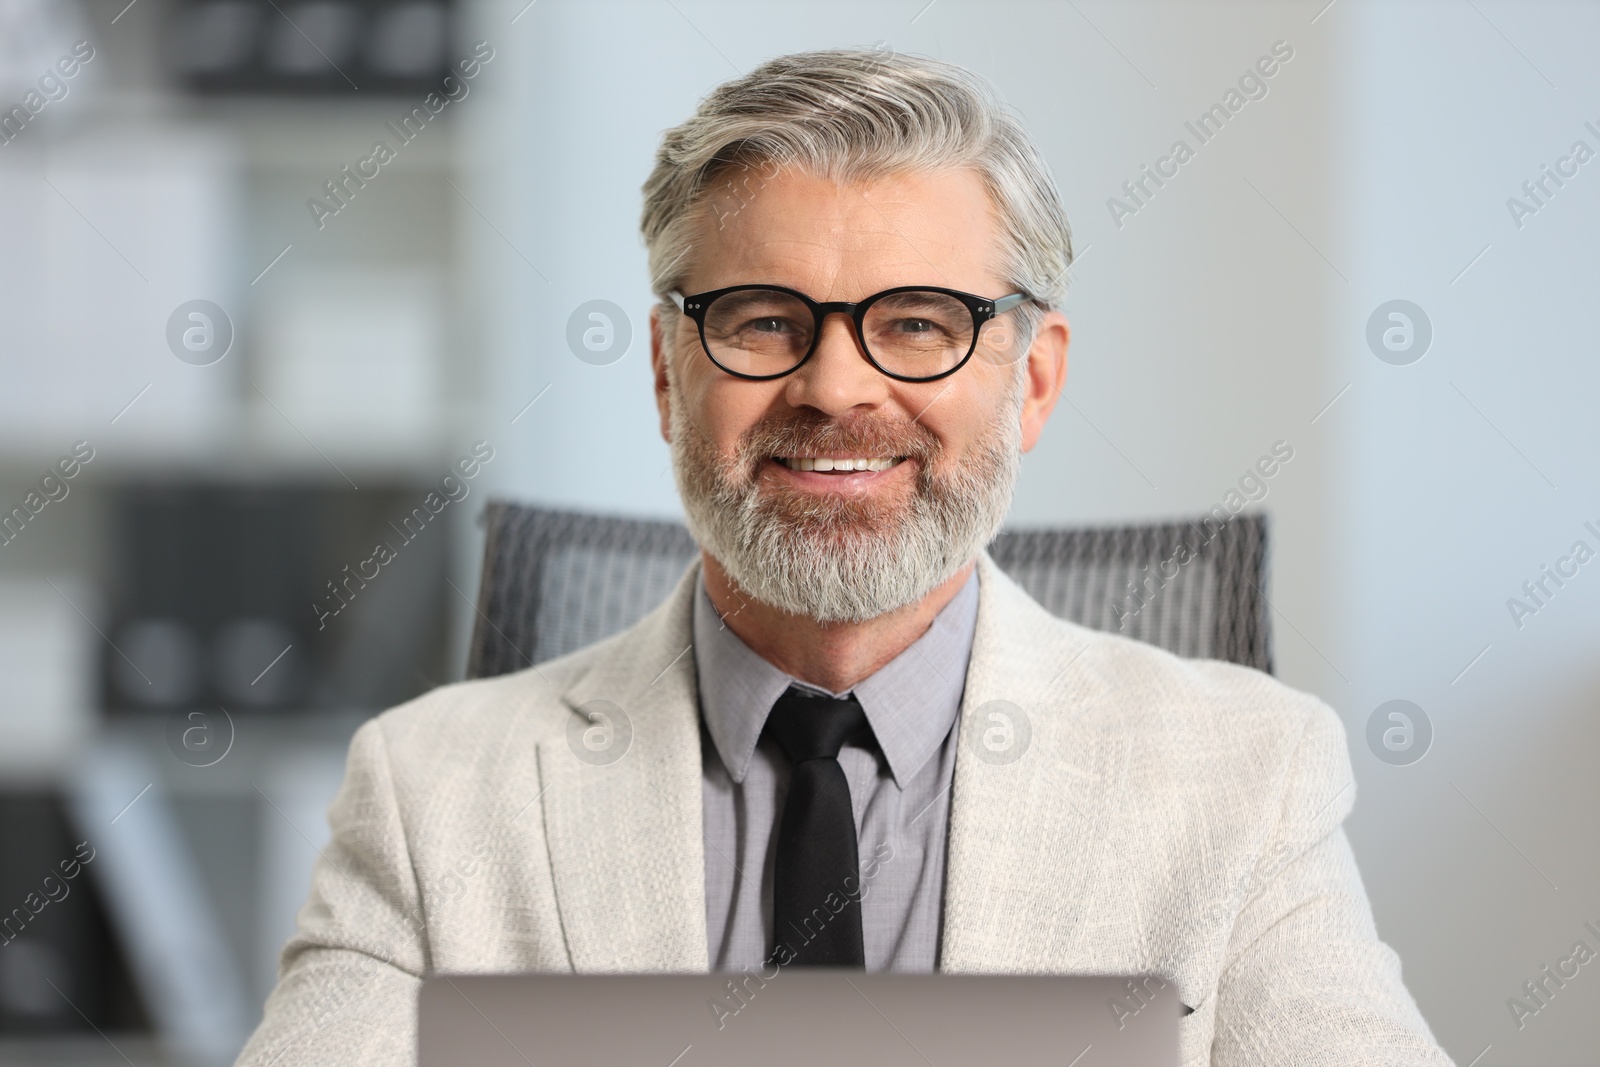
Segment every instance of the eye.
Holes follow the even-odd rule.
[[[905,317],[891,320],[880,327],[877,336],[922,341],[941,341],[955,337],[955,332],[950,325],[933,318],[919,317]]]
[[[792,323],[787,320],[776,317],[767,317],[750,320],[743,328],[762,333],[780,333],[794,328]]]

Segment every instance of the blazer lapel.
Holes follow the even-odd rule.
[[[1121,918],[1096,870],[1106,853],[1106,825],[1114,821],[1121,768],[1125,766],[1127,743],[1092,709],[1113,689],[1078,657],[1093,641],[1086,631],[1061,628],[984,554],[980,556],[980,604],[959,725],[961,732],[953,780],[940,968],[949,971],[1094,971],[1098,924]]]
[[[690,567],[669,599],[643,620],[561,696],[573,714],[567,730],[538,744],[544,818],[557,904],[575,971],[707,971],[699,716],[691,636],[692,600],[701,577],[698,563]],[[602,724],[580,710],[601,711],[618,720],[608,740]],[[583,732],[595,728],[586,747]]]

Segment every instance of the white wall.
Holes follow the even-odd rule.
[[[1600,923],[1600,856],[1592,824],[1600,793],[1593,767],[1600,691],[1600,564],[1590,563],[1519,630],[1505,602],[1581,538],[1600,549],[1583,521],[1600,522],[1594,455],[1596,237],[1600,214],[1600,160],[1592,161],[1518,230],[1505,201],[1580,138],[1598,151],[1600,84],[1588,43],[1600,32],[1600,11],[1590,5],[1480,3],[1340,4],[1327,17],[1351,42],[1341,78],[1349,156],[1342,167],[1339,255],[1349,261],[1352,280],[1334,316],[1337,376],[1354,386],[1324,421],[1338,437],[1330,541],[1335,617],[1328,652],[1353,679],[1347,725],[1358,734],[1362,714],[1395,697],[1421,705],[1437,731],[1430,754],[1412,766],[1385,766],[1352,737],[1362,794],[1351,827],[1384,932],[1399,948],[1423,1007],[1463,1064],[1491,1045],[1482,1063],[1591,1063],[1600,1033],[1600,977],[1588,966],[1519,1031],[1505,1002],[1581,939],[1600,950],[1584,921]],[[1420,304],[1432,320],[1436,338],[1426,356],[1410,366],[1385,366],[1367,351],[1361,333],[1374,306],[1398,296]]]

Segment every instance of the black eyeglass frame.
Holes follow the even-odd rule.
[[[1014,293],[995,300],[939,286],[913,285],[890,288],[871,295],[858,302],[817,302],[805,294],[785,286],[758,284],[743,284],[686,296],[675,290],[668,293],[682,312],[696,323],[703,351],[718,369],[741,379],[753,381],[773,380],[794,373],[812,357],[820,340],[825,316],[842,312],[852,318],[861,347],[868,360],[878,371],[895,380],[912,383],[937,381],[956,373],[971,359],[984,323],[1026,301],[1026,294]],[[812,341],[805,355],[788,370],[766,375],[753,375],[729,369],[715,358],[705,337],[705,317],[711,303],[725,294],[753,290],[774,291],[795,297],[811,310],[814,320]],[[864,336],[864,319],[870,307],[880,299],[905,292],[933,292],[951,296],[965,305],[973,316],[972,341],[966,354],[952,367],[931,376],[906,376],[886,369],[872,354]]]

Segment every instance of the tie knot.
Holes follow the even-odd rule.
[[[774,737],[792,765],[813,759],[836,759],[843,744],[852,737],[870,729],[864,710],[854,696],[840,698],[808,693],[792,685],[777,701],[768,717],[763,731]]]

